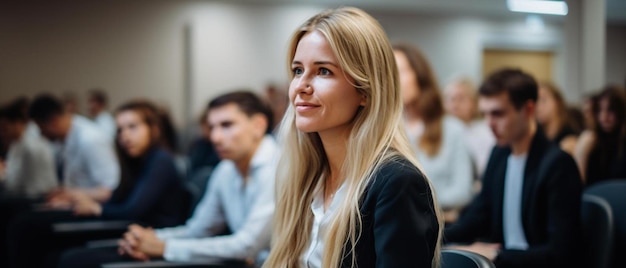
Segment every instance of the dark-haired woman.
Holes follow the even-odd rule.
[[[617,178],[626,178],[626,97],[624,94],[624,89],[618,86],[606,86],[598,95],[593,98],[592,108],[594,121],[593,130],[587,130],[582,133],[576,146],[575,157],[582,176],[587,186],[600,181]]]
[[[178,170],[176,168],[174,160],[162,138],[163,116],[156,107],[148,102],[134,101],[120,107],[116,113],[116,122],[118,130],[116,145],[122,170],[121,182],[108,201],[101,204],[79,192],[73,193],[71,211],[28,212],[17,217],[9,228],[9,241],[12,245],[9,251],[11,263],[16,267],[40,267],[44,258],[33,258],[28,256],[45,256],[54,251],[81,244],[87,239],[102,238],[94,234],[81,234],[80,237],[60,238],[53,233],[52,225],[58,222],[97,219],[113,219],[140,222],[150,226],[159,227],[171,226],[181,223],[186,216],[186,209],[181,209],[186,201]],[[46,261],[51,264],[56,262],[53,254]],[[118,233],[109,235],[118,237]]]

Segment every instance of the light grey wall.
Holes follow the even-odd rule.
[[[177,1],[135,2],[131,1],[99,1],[59,2],[41,1],[35,4],[16,1],[9,3],[4,3],[0,11],[0,101],[8,100],[18,95],[33,95],[43,91],[59,93],[69,91],[75,92],[81,101],[85,103],[86,89],[97,86],[108,90],[113,108],[129,98],[149,97],[169,106],[176,120],[182,120],[181,94],[183,87],[183,64],[182,29],[186,15],[185,3]]]
[[[0,102],[21,95],[31,95],[44,91],[57,92],[74,91],[84,100],[86,90],[97,85],[108,90],[113,108],[129,98],[148,97],[168,106],[179,125],[184,124],[188,115],[199,112],[210,98],[222,92],[239,88],[249,88],[260,91],[270,82],[286,83],[287,71],[285,60],[288,38],[298,25],[325,7],[304,5],[245,5],[219,1],[94,1],[22,3],[18,1],[2,5],[0,14]],[[454,74],[466,74],[478,81],[481,76],[481,54],[484,47],[531,49],[550,49],[555,51],[556,61],[554,74],[558,85],[569,79],[563,54],[563,25],[548,21],[544,33],[529,33],[518,15],[510,18],[493,19],[435,14],[396,14],[371,11],[379,20],[392,40],[405,40],[419,45],[429,57],[441,83]],[[624,78],[624,28],[609,28],[607,35],[607,54],[616,56],[607,56],[607,81]],[[575,100],[578,96],[565,92],[568,99]],[[185,26],[190,30],[185,40]]]
[[[611,26],[607,27],[606,38],[607,38],[606,49],[606,83],[612,83],[619,84],[626,87],[626,26],[622,25],[623,26]]]

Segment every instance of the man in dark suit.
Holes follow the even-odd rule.
[[[458,222],[445,230],[444,239],[446,243],[472,243],[465,246],[453,246],[481,254],[492,260],[499,267],[577,267],[579,262],[580,230],[581,178],[575,163],[569,155],[550,143],[537,127],[535,119],[535,105],[537,98],[537,84],[531,76],[518,70],[504,69],[494,73],[486,79],[479,92],[480,96],[479,105],[497,141],[497,145],[493,150],[483,178],[483,189]]]

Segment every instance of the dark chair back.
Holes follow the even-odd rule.
[[[610,206],[613,213],[613,228],[614,232],[613,239],[613,249],[611,253],[612,262],[610,267],[626,267],[626,240],[626,179],[615,179],[617,180],[612,180],[595,183],[587,188],[584,193],[587,195],[592,195],[601,197],[607,201]]]
[[[609,268],[611,264],[611,257],[614,233],[613,230],[613,214],[610,205],[604,198],[589,194],[583,194],[582,207],[581,215],[583,231],[583,239],[584,243],[586,267],[603,268]]]
[[[443,249],[441,255],[442,253],[441,264],[440,268],[495,268],[494,264],[484,256],[468,251],[463,250]]]

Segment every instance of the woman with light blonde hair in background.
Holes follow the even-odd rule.
[[[560,146],[561,149],[571,154],[573,154],[577,141],[577,135],[573,129],[569,126],[568,117],[568,110],[564,99],[559,89],[554,84],[547,82],[540,82],[539,87],[538,98],[536,108],[536,117],[538,122],[547,138],[556,144]]]
[[[474,165],[475,179],[475,186],[479,192],[480,180],[485,169],[492,150],[495,143],[495,138],[491,130],[484,120],[478,117],[478,99],[476,87],[469,77],[459,76],[450,80],[445,87],[444,92],[444,105],[447,113],[459,119],[463,124],[464,137],[465,143],[470,154]]]
[[[382,28],[377,21],[360,9],[346,7],[322,12],[307,20],[293,35],[288,53],[288,63],[292,70],[289,91],[290,104],[280,127],[279,136],[283,150],[277,177],[277,205],[275,214],[272,250],[263,267],[439,267],[441,224],[438,205],[428,179],[421,171],[408,142],[402,120],[402,106],[398,75],[391,46]]]

